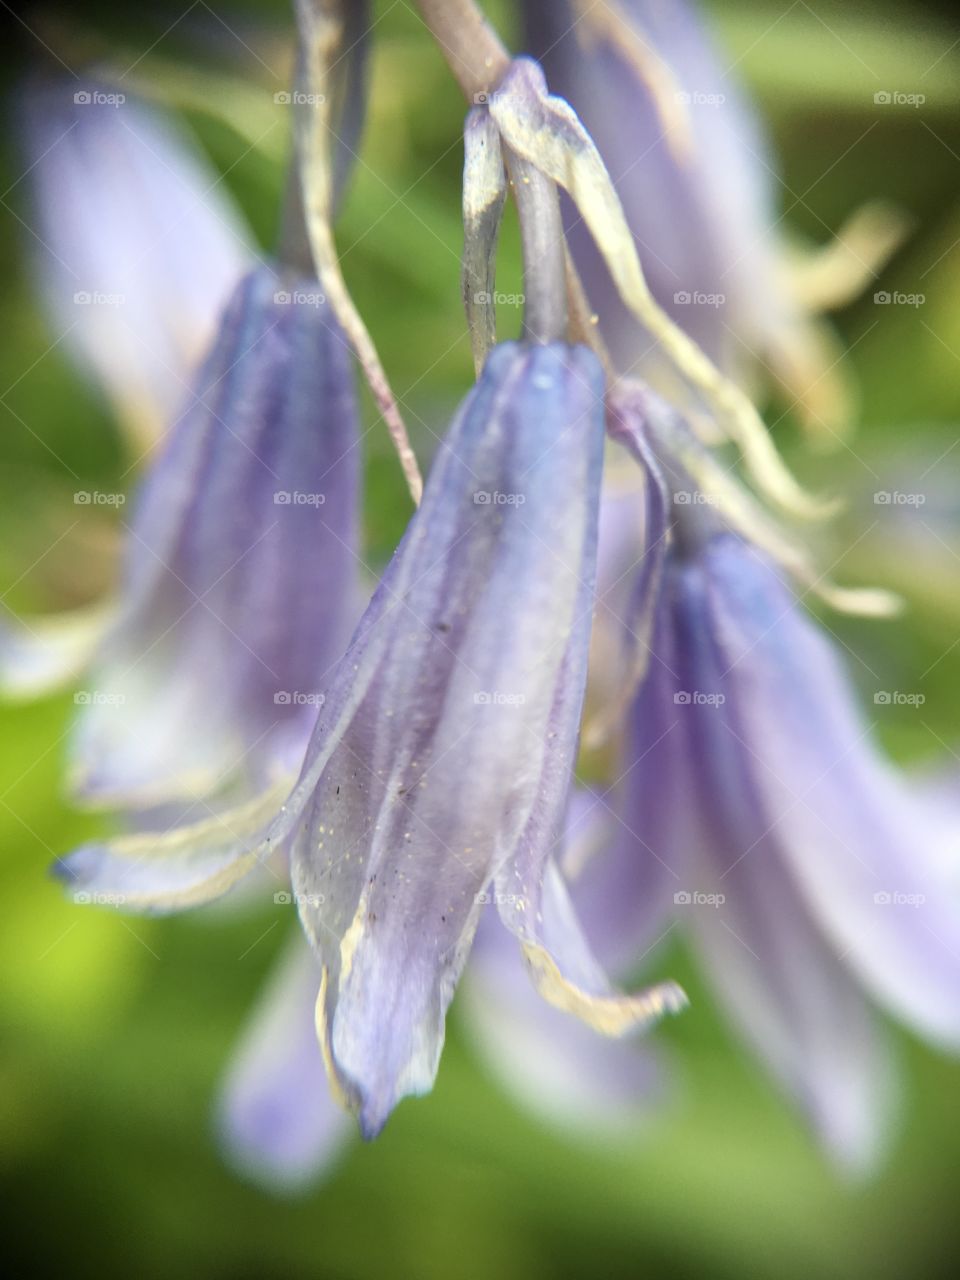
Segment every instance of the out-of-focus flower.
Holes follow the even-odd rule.
[[[494,892],[487,893],[455,1008],[478,1056],[522,1106],[582,1137],[635,1133],[654,1113],[662,1113],[668,1090],[661,1056],[643,1038],[606,1038],[542,1000],[529,979],[513,936],[500,926]],[[228,1071],[218,1111],[218,1126],[227,1157],[244,1175],[277,1191],[297,1191],[322,1177],[353,1137],[353,1127],[326,1087],[322,1055],[314,1027],[314,1010],[322,973],[320,962],[299,931],[283,949]],[[602,895],[609,892],[608,910],[620,894],[619,869],[607,875],[608,860],[597,858],[614,822],[608,805],[593,792],[577,788],[572,792],[564,834],[552,856],[571,877],[574,906],[579,909],[578,879],[589,883],[589,908],[595,913]],[[602,888],[596,875],[582,876],[584,864],[602,873]],[[280,891],[274,898],[285,906],[293,895]]]
[[[479,1057],[486,1062],[504,1088],[524,1106],[579,1137],[609,1139],[612,1134],[636,1133],[656,1114],[663,1114],[671,1092],[662,1052],[645,1037],[600,1038],[586,1025],[541,1000],[524,974],[520,954],[498,922],[494,903],[483,912],[462,987],[459,1008],[464,1026]],[[555,856],[575,909],[596,956],[613,976],[627,980],[635,969],[637,936],[618,911],[622,900],[621,869],[610,849],[619,824],[615,811],[600,793],[577,787],[571,793],[564,838]]]
[[[729,377],[750,386],[761,367],[779,381],[809,420],[835,430],[849,412],[849,395],[836,370],[831,336],[810,317],[819,299],[802,296],[799,268],[793,270],[778,230],[775,165],[761,123],[690,2],[650,0],[525,0],[528,44],[546,71],[551,90],[571,103],[599,148],[624,206],[648,282],[657,301]],[[570,216],[571,242],[607,341],[621,370],[660,378],[647,335],[625,307],[579,217]],[[831,259],[835,298],[821,288],[823,305],[836,305],[865,285],[901,234],[898,218],[876,205],[855,220]]]
[[[20,106],[23,144],[33,201],[32,260],[51,332],[100,385],[139,454],[154,448],[191,394],[196,369],[214,337],[221,312],[253,256],[250,236],[219,178],[184,131],[140,101],[97,83],[79,91],[73,82],[36,82],[25,89]],[[74,610],[0,621],[0,689],[5,697],[27,698],[41,695],[77,679],[94,655],[113,614],[113,602],[105,601]]]
[[[357,408],[349,352],[316,282],[264,267],[244,278],[227,309],[214,347],[195,379],[193,392],[144,481],[129,533],[126,569],[116,620],[90,670],[72,750],[74,789],[86,801],[134,808],[213,794],[240,775],[254,792],[281,773],[295,777],[316,715],[326,674],[341,653],[353,620],[359,462]]]
[[[324,1064],[314,1025],[314,1010],[321,977],[321,965],[299,929],[289,941],[260,997],[227,1075],[218,1110],[218,1127],[227,1157],[243,1174],[279,1190],[296,1190],[320,1176],[350,1139],[352,1128],[348,1114],[337,1104],[326,1084]],[[276,895],[289,900],[289,893]]]
[[[614,994],[578,927],[562,877],[549,857],[561,823],[577,746],[592,609],[603,426],[603,383],[598,361],[584,348],[507,344],[495,350],[459,413],[432,470],[423,501],[340,663],[331,675],[299,782],[266,832],[256,836],[257,806],[161,836],[125,838],[80,849],[60,866],[77,890],[112,893],[128,909],[166,910],[215,898],[278,848],[289,847],[293,888],[303,924],[322,966],[317,1018],[328,1072],[337,1091],[357,1112],[364,1134],[376,1134],[401,1096],[430,1089],[437,1070],[447,1007],[469,952],[485,895],[492,887],[501,921],[520,941],[528,969],[544,998],[607,1034],[620,1035],[683,1003],[672,983],[628,997]]]
[[[37,83],[26,87],[21,105],[22,132],[34,207],[32,231],[36,273],[51,332],[102,387],[139,448],[152,447],[170,424],[189,389],[194,370],[213,339],[218,316],[253,255],[249,233],[218,176],[186,134],[162,114],[109,85],[92,83],[80,89],[75,80]]]
[[[631,836],[618,841],[622,890],[620,910],[634,915],[629,933],[607,920],[609,934],[634,937],[639,956],[671,919],[686,927],[718,998],[750,1045],[807,1114],[824,1145],[843,1164],[863,1168],[877,1155],[890,1108],[890,1069],[870,1007],[871,999],[937,1045],[960,1048],[960,826],[943,805],[935,806],[873,748],[838,656],[768,557],[726,526],[722,511],[661,448],[670,494],[668,544],[645,677],[627,716],[620,790],[622,819]]]

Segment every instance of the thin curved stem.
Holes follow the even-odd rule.
[[[431,33],[468,102],[474,104],[485,101],[509,69],[512,57],[496,33],[486,20],[475,0],[414,0],[424,22]],[[569,326],[569,339],[590,346],[602,363],[609,379],[614,377],[612,361],[600,335],[596,317],[592,310],[568,249],[564,248]],[[515,175],[508,161],[511,179]]]

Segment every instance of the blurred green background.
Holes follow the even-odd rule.
[[[350,1147],[324,1184],[300,1199],[276,1200],[237,1180],[219,1161],[211,1126],[211,1102],[246,1012],[282,940],[272,917],[216,912],[152,922],[73,907],[46,876],[51,859],[97,828],[98,819],[73,813],[62,798],[61,776],[70,694],[0,710],[0,1173],[6,1240],[23,1274],[237,1277],[542,1277],[635,1275],[825,1277],[956,1276],[960,1262],[960,1067],[893,1031],[904,1079],[901,1119],[887,1166],[870,1182],[849,1185],[827,1167],[804,1128],[728,1034],[680,947],[656,962],[688,987],[693,1009],[661,1030],[682,1072],[671,1108],[641,1133],[593,1140],[554,1133],[516,1105],[469,1052],[454,1009],[438,1083],[430,1098],[403,1103],[376,1144]],[[925,295],[923,307],[876,307],[869,291],[836,319],[862,393],[862,424],[857,439],[828,456],[805,449],[790,418],[778,422],[777,438],[810,485],[849,497],[826,563],[864,531],[838,575],[898,587],[912,606],[900,621],[879,624],[830,619],[830,625],[870,666],[853,665],[878,732],[903,761],[931,761],[960,742],[960,249],[960,37],[947,6],[782,3],[718,6],[713,15],[767,118],[782,163],[785,227],[817,243],[865,198],[885,195],[915,216],[915,231],[876,286]],[[369,128],[338,232],[348,284],[376,339],[425,461],[448,408],[469,384],[472,366],[458,298],[461,99],[407,3],[379,0]],[[93,597],[104,579],[109,516],[74,507],[75,473],[87,488],[116,489],[128,465],[124,442],[96,394],[51,344],[27,271],[26,188],[21,183],[2,196],[0,395],[0,588],[11,608],[43,610]],[[122,11],[96,3],[8,12],[3,72],[10,93],[2,149],[4,190],[22,175],[12,114],[18,78],[53,47],[74,64],[88,57],[122,69],[149,50],[127,83],[164,91],[176,66],[214,67],[264,91],[262,145],[194,104],[184,113],[264,243],[271,244],[283,180],[286,119],[270,96],[287,85],[289,29],[284,5],[223,2]],[[384,432],[368,436],[367,552],[373,564],[387,558],[410,511]],[[871,494],[923,473],[926,510],[895,521],[874,505]],[[872,706],[878,675],[882,687],[922,690],[924,707]],[[878,90],[925,94],[923,108],[874,106]],[[502,288],[519,276],[513,224],[505,231]],[[509,35],[506,4],[489,7]]]

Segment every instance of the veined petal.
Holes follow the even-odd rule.
[[[620,765],[614,787],[604,794],[591,797],[595,806],[608,817],[607,843],[602,852],[584,862],[582,869],[569,873],[583,926],[606,971],[624,975],[647,961],[651,952],[675,928],[674,894],[684,888],[682,876],[689,842],[700,835],[693,818],[685,754],[688,748],[680,731],[680,707],[676,700],[681,684],[676,647],[669,631],[661,625],[652,639],[648,671],[626,711]]]
[[[229,1161],[245,1175],[276,1190],[296,1191],[319,1177],[348,1142],[353,1127],[349,1117],[331,1095],[314,1027],[313,1011],[320,982],[320,965],[298,930],[285,949],[245,1031],[226,1080],[218,1111],[218,1124]]]
[[[193,372],[213,336],[219,312],[253,256],[249,235],[217,176],[185,133],[160,113],[113,87],[74,79],[28,87],[22,105],[23,133],[35,203],[37,272],[52,331],[100,383],[141,446],[154,444],[167,428],[188,389]]]
[[[259,866],[263,866],[282,844],[283,800],[289,793],[291,778],[281,778],[251,800],[210,814],[205,806],[196,806],[203,816],[190,823],[183,820],[166,830],[150,830],[86,844],[54,863],[53,873],[69,886],[78,904],[107,905],[136,912],[163,913],[201,905],[220,897]]]
[[[675,767],[685,770],[676,785],[697,801],[687,806],[695,817],[678,866],[684,876],[675,911],[692,933],[715,991],[748,1042],[806,1113],[824,1145],[839,1162],[855,1170],[869,1167],[879,1153],[889,1116],[891,1098],[889,1064],[861,987],[837,944],[829,937],[794,882],[781,847],[783,832],[770,818],[757,791],[754,754],[744,738],[743,703],[730,692],[722,651],[716,645],[710,601],[711,577],[701,564],[675,569],[662,629],[673,632],[684,701],[678,703],[675,736],[681,749]]]
[[[119,617],[95,664],[90,699],[78,722],[73,751],[74,788],[84,800],[136,807],[213,793],[236,773],[248,775],[256,789],[279,768],[298,770],[328,672],[341,651],[353,620],[358,469],[357,408],[348,351],[316,283],[262,268],[244,279],[225,314],[218,340],[196,381],[195,391],[144,483],[131,526]]]
[[[606,494],[601,505],[597,620],[592,638],[591,688],[602,687],[605,705],[587,726],[585,739],[588,746],[600,743],[619,728],[625,708],[647,671],[652,654],[650,643],[665,561],[672,536],[668,508],[670,493],[659,464],[642,430],[645,413],[634,404],[621,411],[620,398],[613,392],[607,398],[608,430],[612,438],[624,445],[638,464],[639,492]],[[629,384],[621,383],[621,397]]]
[[[507,344],[494,350],[434,464],[422,503],[341,664],[321,713],[293,808],[307,800],[306,816],[293,847],[293,879],[303,918],[327,974],[318,1016],[332,1071],[369,1135],[379,1130],[399,1096],[431,1087],[442,1046],[444,1016],[475,931],[481,895],[498,869],[512,866],[522,843],[531,875],[545,856],[545,845],[529,836],[532,812],[541,835],[551,839],[563,808],[581,703],[593,585],[599,474],[602,457],[602,378],[597,360],[583,348]]]
[[[949,862],[944,850],[960,848],[960,833],[942,820],[942,812],[925,805],[922,797],[873,747],[834,649],[803,613],[768,562],[737,540],[716,539],[704,552],[709,603],[731,697],[735,699],[758,799],[798,889],[852,967],[879,1000],[909,1024],[935,1040],[957,1047],[960,1039],[960,862],[955,855],[952,879],[943,874]]]

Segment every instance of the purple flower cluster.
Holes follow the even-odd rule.
[[[360,415],[353,377],[356,357],[382,407],[392,405],[368,338],[342,286],[321,219],[331,163],[298,149],[292,229],[275,262],[251,268],[241,232],[220,242],[198,191],[200,161],[144,107],[132,118],[155,217],[158,198],[180,227],[135,293],[160,300],[132,320],[140,343],[88,328],[79,355],[136,423],[165,421],[126,529],[121,588],[100,622],[28,641],[8,628],[0,638],[0,669],[21,689],[85,668],[92,695],[77,715],[70,761],[74,795],[122,814],[122,831],[62,857],[55,870],[73,893],[135,911],[167,912],[208,903],[241,886],[296,906],[300,922],[228,1075],[219,1118],[232,1159],[254,1174],[290,1185],[315,1175],[344,1138],[342,1103],[373,1137],[402,1097],[430,1090],[439,1067],[447,1010],[463,977],[463,1013],[482,1050],[540,1110],[594,1125],[658,1099],[664,1080],[653,1048],[634,1034],[687,1002],[670,980],[632,990],[661,938],[682,932],[729,1019],[841,1163],[864,1168],[879,1151],[891,1086],[875,1005],[944,1047],[960,1047],[960,826],[873,747],[836,648],[803,606],[816,575],[767,506],[800,500],[742,388],[749,352],[796,378],[809,369],[808,319],[781,283],[761,134],[687,5],[528,3],[528,42],[545,68],[520,59],[468,122],[464,281],[491,280],[504,191],[516,189],[525,253],[526,327],[521,341],[498,343],[486,293],[467,303],[479,371],[432,461],[420,505],[371,596],[359,555]],[[65,233],[52,168],[88,208],[118,155],[115,116],[91,113],[57,136],[55,91],[30,98],[38,206],[48,239],[119,291],[144,264],[131,241],[145,230],[127,171],[109,177],[125,201]],[[181,320],[198,330],[196,294],[219,309],[227,290],[232,288],[205,359],[178,369],[164,355]],[[606,343],[577,332],[564,256],[565,236]],[[758,494],[726,470],[713,444],[739,445]],[[65,307],[63,270],[51,260],[40,267],[52,308]],[[573,783],[581,751],[591,755],[591,789]]]

